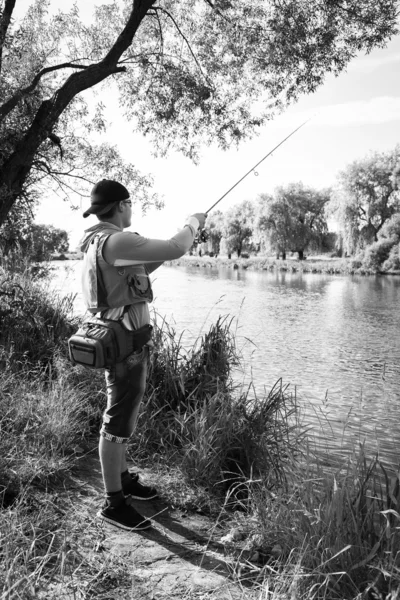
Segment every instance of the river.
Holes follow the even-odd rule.
[[[329,438],[332,448],[340,445],[349,450],[355,442],[366,443],[370,454],[377,450],[393,465],[398,465],[397,447],[400,440],[400,277],[371,277],[237,270],[226,268],[162,267],[152,275],[155,295],[154,307],[157,313],[172,323],[186,345],[190,344],[223,314],[234,317],[233,328],[236,332],[238,349],[243,353],[244,372],[235,376],[247,382],[252,378],[257,395],[269,390],[280,378],[295,393],[309,423]],[[84,310],[79,289],[80,261],[57,263],[53,286],[62,293],[77,292],[75,308],[80,315]],[[329,415],[328,435],[325,419]]]

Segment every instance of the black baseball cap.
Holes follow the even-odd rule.
[[[106,179],[102,179],[100,182],[96,183],[91,192],[91,206],[83,214],[84,219],[91,214],[100,215],[107,213],[117,202],[129,199],[129,193],[126,187],[116,181]]]

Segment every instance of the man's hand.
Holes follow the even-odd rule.
[[[192,215],[190,215],[196,218],[199,222],[199,229],[201,230],[204,228],[207,215],[206,213],[196,213]]]

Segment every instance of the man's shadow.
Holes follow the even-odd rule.
[[[163,547],[169,552],[199,568],[212,572],[224,577],[234,583],[249,588],[253,586],[260,571],[244,561],[241,562],[232,558],[217,558],[216,553],[225,554],[225,546],[221,543],[212,539],[212,534],[207,536],[186,527],[172,514],[169,505],[161,499],[157,498],[149,501],[139,501],[131,499],[133,506],[145,517],[153,520],[153,526],[146,530],[129,532],[108,524],[101,525],[101,530],[104,535],[125,535],[140,536],[144,539],[154,542]],[[91,474],[90,485],[101,497],[104,492],[98,463],[89,459],[90,465],[86,463],[84,469],[89,467]],[[176,539],[178,535],[182,540]],[[240,562],[240,569],[237,568]],[[170,538],[168,532],[172,534]]]

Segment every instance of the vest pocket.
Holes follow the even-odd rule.
[[[127,283],[129,287],[133,288],[135,294],[141,297],[149,297],[150,293],[150,289],[149,280],[147,275],[129,274],[127,278]]]

